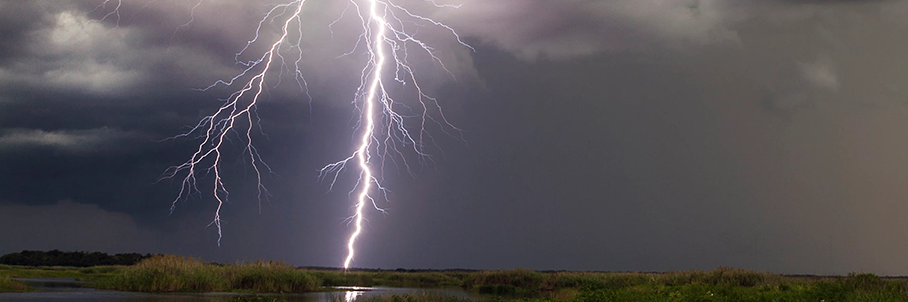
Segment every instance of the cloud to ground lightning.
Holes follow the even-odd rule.
[[[376,199],[387,199],[386,189],[380,185],[383,167],[388,163],[414,174],[405,157],[408,152],[418,155],[421,162],[431,161],[425,149],[433,141],[432,134],[426,130],[429,126],[442,129],[442,133],[459,138],[460,130],[447,120],[437,100],[425,93],[417,81],[417,72],[409,61],[413,58],[412,51],[419,51],[432,63],[453,76],[436,54],[436,50],[418,35],[419,29],[428,26],[443,29],[461,46],[473,50],[450,26],[413,12],[389,0],[349,0],[346,9],[330,27],[350,19],[356,20],[361,29],[352,49],[337,57],[363,57],[359,86],[353,94],[352,104],[358,117],[354,129],[358,138],[352,152],[320,170],[319,178],[328,183],[329,190],[334,189],[340,174],[349,169],[358,172],[358,180],[351,190],[354,213],[348,218],[353,228],[347,240],[347,255],[342,263],[345,269],[350,267],[356,255],[356,243],[363,230],[363,223],[369,207],[383,213]],[[189,130],[172,138],[194,138],[201,141],[188,160],[165,171],[161,179],[180,179],[180,189],[171,206],[173,212],[177,203],[193,195],[211,195],[218,202],[211,223],[217,229],[219,245],[222,237],[221,209],[230,198],[223,176],[224,149],[235,140],[243,141],[243,157],[249,162],[256,177],[259,201],[269,195],[261,180],[271,169],[260,156],[253,142],[258,133],[259,116],[256,107],[270,88],[278,86],[284,77],[292,77],[299,89],[301,98],[308,102],[312,101],[304,74],[311,72],[302,67],[307,58],[302,48],[305,29],[303,14],[308,7],[306,0],[299,0],[273,6],[258,23],[254,36],[235,56],[237,66],[242,66],[242,71],[231,78],[219,80],[201,90],[236,87],[215,112],[202,118]],[[119,25],[121,1],[105,0],[95,10],[115,7],[102,18],[114,18]],[[394,91],[409,91],[414,102],[398,102]],[[267,31],[275,22],[281,34],[266,42],[271,35]],[[456,6],[424,1],[439,9],[456,9]],[[199,184],[202,180],[211,182],[210,192],[203,193]],[[252,60],[240,60],[260,48],[264,50]],[[191,8],[191,18],[202,1],[198,1]],[[192,18],[176,29],[191,25]],[[355,14],[356,18],[343,18],[347,14]],[[397,85],[403,89],[390,89],[389,85]]]

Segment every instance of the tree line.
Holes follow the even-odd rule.
[[[83,267],[110,265],[132,265],[144,259],[152,256],[151,254],[127,253],[122,253],[111,255],[99,252],[85,252],[81,251],[73,252],[66,252],[58,250],[44,251],[37,251],[23,250],[23,251],[0,256],[0,264],[24,266],[60,266]]]

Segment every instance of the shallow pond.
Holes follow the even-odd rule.
[[[234,301],[238,295],[234,293],[198,293],[158,294],[97,290],[90,288],[84,287],[82,283],[73,279],[63,278],[44,278],[40,279],[17,279],[38,290],[34,292],[18,293],[0,293],[0,301],[65,301],[69,302],[84,301],[90,301],[167,302],[172,301],[195,302],[225,302]],[[367,297],[400,294],[425,294],[443,296],[452,296],[476,300],[477,296],[458,289],[427,289],[405,288],[369,287],[338,287],[339,291],[297,294],[269,295],[282,300],[294,302],[351,302],[363,297]]]

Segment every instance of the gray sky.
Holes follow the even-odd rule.
[[[425,1],[403,0],[395,3],[450,26],[477,51],[460,46],[447,29],[418,26],[418,37],[430,44],[448,72],[417,51],[410,59],[426,92],[437,99],[451,122],[463,130],[463,142],[432,127],[431,161],[421,165],[413,154],[406,154],[415,176],[389,164],[381,181],[392,193],[379,203],[388,213],[367,212],[368,221],[354,266],[386,268],[510,268],[639,271],[664,271],[729,266],[775,272],[815,274],[858,272],[908,275],[908,201],[908,60],[908,1],[597,0],[459,0],[460,8],[438,8]],[[27,249],[184,254],[215,261],[269,258],[301,265],[338,266],[342,264],[352,202],[347,193],[357,175],[342,174],[334,191],[318,179],[318,169],[351,154],[355,140],[353,98],[364,56],[356,46],[358,20],[343,1],[308,0],[304,13],[301,69],[308,83],[310,100],[290,77],[270,81],[268,93],[257,108],[263,132],[252,139],[274,173],[263,179],[272,196],[258,205],[255,180],[238,139],[227,146],[223,165],[230,201],[221,212],[224,234],[220,248],[211,220],[217,203],[210,194],[197,194],[169,209],[179,190],[179,181],[156,181],[168,167],[187,161],[200,142],[191,138],[167,140],[212,113],[233,90],[220,87],[204,92],[194,90],[241,73],[234,56],[244,47],[271,6],[237,0],[185,1],[123,0],[118,15],[110,15],[117,1],[30,1],[0,1],[0,205],[0,254]],[[279,18],[262,26],[261,42],[277,37]],[[266,44],[256,43],[239,60],[253,60]]]

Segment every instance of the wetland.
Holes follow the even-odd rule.
[[[523,269],[470,271],[344,270],[298,268],[276,261],[258,261],[230,264],[208,263],[198,259],[169,255],[156,255],[129,266],[63,267],[33,267],[0,265],[0,301],[36,301],[40,300],[87,301],[302,301],[310,302],[325,301],[545,301],[585,302],[590,301],[822,301],[908,301],[908,279],[900,277],[882,277],[866,273],[841,276],[791,276],[729,268],[719,268],[708,271],[647,272],[543,272]]]

